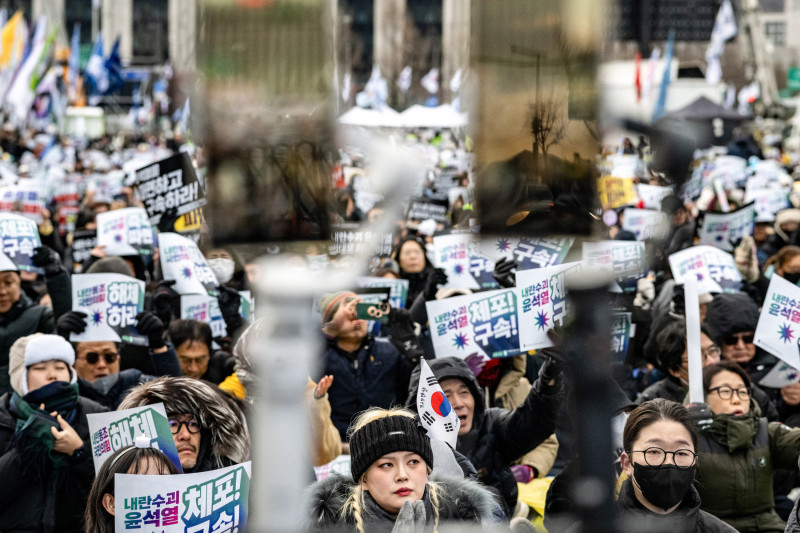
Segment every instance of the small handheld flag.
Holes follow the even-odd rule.
[[[437,380],[425,359],[420,358],[420,377],[417,395],[417,406],[421,422],[430,438],[447,442],[455,449],[460,425],[460,421],[443,392]]]

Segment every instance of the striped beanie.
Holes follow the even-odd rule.
[[[350,291],[340,291],[335,293],[328,293],[324,295],[320,301],[319,308],[322,318],[322,323],[326,324],[332,320],[339,308],[341,304],[353,299],[358,298],[356,294]]]

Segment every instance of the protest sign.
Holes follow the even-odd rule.
[[[598,266],[612,274],[616,280],[617,287],[614,287],[614,292],[636,292],[636,281],[646,274],[647,268],[644,243],[640,241],[600,241],[598,242],[584,242],[582,250],[582,261],[587,266]]]
[[[518,326],[516,289],[502,289],[426,302],[433,345],[437,357],[455,356],[463,359],[475,352],[492,357],[500,357],[519,354],[520,348],[520,330]]]
[[[92,249],[97,245],[97,234],[96,230],[77,230],[73,233],[72,250],[72,256],[73,262],[79,264],[84,262],[90,258]]]
[[[520,343],[523,350],[538,349],[553,346],[547,335],[547,330],[557,325],[562,325],[568,313],[565,273],[570,270],[580,267],[580,263],[575,262],[550,267],[516,271],[516,287],[518,292],[519,304]]]
[[[41,246],[41,242],[37,226],[35,222],[23,216],[7,213],[0,213],[0,241],[2,251],[17,267],[20,271],[39,272],[38,268],[33,266],[32,258],[35,249]]]
[[[622,229],[633,232],[636,236],[636,240],[659,239],[663,239],[667,234],[669,227],[669,222],[666,214],[662,212],[653,210],[626,208],[623,212],[623,218]]]
[[[702,226],[698,231],[700,245],[711,245],[726,251],[733,251],[734,244],[738,244],[742,237],[752,235],[754,226],[755,210],[754,206],[750,204],[734,212],[722,214],[716,213],[705,213]]]
[[[33,220],[37,225],[43,222],[42,211],[44,204],[42,188],[39,182],[29,179],[19,181],[16,185],[0,188],[0,211],[5,212],[12,212]]]
[[[481,255],[495,261],[504,258],[516,260],[518,270],[525,270],[562,264],[568,253],[574,241],[574,237],[547,237],[515,238],[503,236],[487,239],[481,239],[478,249]]]
[[[597,187],[601,202],[604,209],[614,208],[636,204],[636,197],[634,193],[634,183],[632,178],[625,178],[619,177],[605,176],[597,179]]]
[[[800,382],[800,371],[783,361],[778,361],[773,367],[759,382],[760,386],[778,389]]]
[[[795,368],[800,368],[800,354],[798,350],[798,342],[800,327],[800,287],[773,273],[755,332],[754,343]]]
[[[172,208],[177,208],[177,215],[183,215],[205,204],[205,193],[199,182],[188,153],[182,152],[168,158],[136,170],[135,175],[138,194],[143,203],[152,223],[157,224],[165,210]]]
[[[457,443],[458,432],[460,428],[460,420],[451,406],[438,381],[423,357],[420,361],[420,373],[416,401],[420,422],[425,429],[429,438],[447,442],[454,450]]]
[[[254,299],[251,294],[251,291],[247,290],[248,291],[238,291],[240,296],[240,306],[239,310],[240,316],[246,320],[246,321],[251,322],[255,319],[255,310]]]
[[[79,212],[79,207],[65,205],[58,208],[57,214],[58,228],[59,233],[64,234],[75,231],[75,228]]]
[[[766,218],[773,218],[776,213],[788,207],[789,207],[789,195],[787,190],[782,188],[766,188],[764,189],[748,190],[745,195],[745,203],[753,202],[755,209],[757,215]]]
[[[406,218],[409,220],[424,221],[422,220],[432,219],[441,224],[450,225],[447,216],[448,204],[447,200],[419,197],[412,200],[410,203]]]
[[[332,474],[336,474],[346,476],[351,475],[351,458],[349,454],[348,455],[342,454],[332,461],[324,465],[314,467],[316,480],[319,481],[326,479]]]
[[[725,292],[736,293],[741,288],[742,278],[731,255],[715,247],[702,245],[691,247],[673,254],[669,256],[669,264],[676,284],[682,285],[687,275],[694,275],[698,282],[698,288],[699,294]]]
[[[620,364],[624,364],[627,357],[630,341],[635,333],[635,326],[632,322],[632,312],[617,312],[612,315],[611,346],[612,362]]]
[[[178,294],[206,294],[216,297],[217,293],[216,288],[218,284],[216,277],[196,244],[187,238],[174,233],[159,233],[159,253],[163,276],[165,280],[175,280],[176,282],[173,288]]]
[[[476,253],[477,246],[471,233],[439,235],[433,237],[434,255],[434,265],[438,268],[442,268],[447,275],[448,281],[445,287],[477,289],[482,287],[470,271],[471,259]],[[482,267],[479,271],[485,271]]]
[[[136,315],[144,309],[145,283],[135,278],[120,274],[102,273],[98,274],[72,274],[72,294],[73,310],[87,313],[86,322],[87,326],[83,334],[71,333],[70,340],[74,342],[91,341],[105,341],[122,342],[147,346],[147,339],[136,331]]]
[[[672,188],[668,187],[652,185],[640,183],[636,185],[636,190],[644,208],[649,209],[660,210],[662,199],[672,193]]]
[[[251,475],[251,463],[247,462],[221,469],[206,472],[178,475],[143,475],[115,474],[115,500],[116,504],[115,529],[117,533],[132,531],[139,533],[205,533],[246,531],[248,515],[248,504]]]
[[[225,337],[227,334],[227,327],[220,310],[218,300],[205,294],[185,294],[180,296],[181,316],[182,319],[189,319],[207,323],[211,328],[213,337]]]
[[[392,308],[406,308],[407,304],[407,297],[409,284],[408,280],[390,278],[370,277],[360,277],[357,281],[358,287],[371,288],[389,288],[389,302]]]
[[[134,445],[136,437],[144,435],[150,439],[150,446],[163,452],[177,468],[179,472],[183,472],[166,413],[162,402],[150,405],[128,409],[87,415],[95,473],[99,470],[108,457],[121,448]]]
[[[329,254],[333,256],[338,255],[357,255],[362,253],[366,245],[370,246],[369,255],[388,256],[392,253],[392,233],[386,233],[381,236],[377,236],[375,232],[363,229],[359,223],[344,223],[334,224],[332,228],[332,243],[329,247]]]
[[[152,255],[154,243],[153,231],[145,209],[133,207],[100,213],[96,216],[97,226],[97,246],[105,246],[106,255]]]

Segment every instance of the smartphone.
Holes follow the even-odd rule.
[[[375,320],[384,323],[388,322],[390,309],[389,303],[384,302],[379,303],[356,303],[356,318],[366,320]]]

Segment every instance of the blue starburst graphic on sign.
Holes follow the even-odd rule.
[[[545,312],[541,311],[540,311],[535,318],[535,320],[536,324],[539,329],[543,329],[547,327],[549,318]]]
[[[453,339],[453,346],[454,346],[460,349],[464,349],[469,343],[469,339],[467,337],[464,333],[458,333]]]
[[[792,329],[787,325],[783,324],[779,331],[780,338],[785,342],[789,342],[793,339],[794,333]]]
[[[120,242],[122,242],[123,238],[122,234],[115,234],[114,236],[114,240],[119,243]]]
[[[454,267],[454,273],[457,275],[461,275],[463,274],[465,270],[463,265],[461,264],[456,264]]]
[[[703,274],[701,273],[697,273],[695,274],[698,281],[702,281],[704,278]]]
[[[786,376],[787,379],[793,381],[797,379],[799,374],[796,372],[789,372]]]
[[[510,248],[510,242],[508,239],[502,238],[497,241],[496,246],[497,250],[501,252],[505,252],[509,250]]]
[[[716,241],[718,242],[722,242],[723,240],[723,236],[721,235],[717,235],[715,238]]]
[[[192,271],[189,267],[185,267],[182,269],[182,273],[183,277],[187,279],[191,279],[192,275]]]
[[[102,312],[98,311],[93,311],[93,312],[90,318],[92,325],[98,325],[102,322],[103,318]]]

